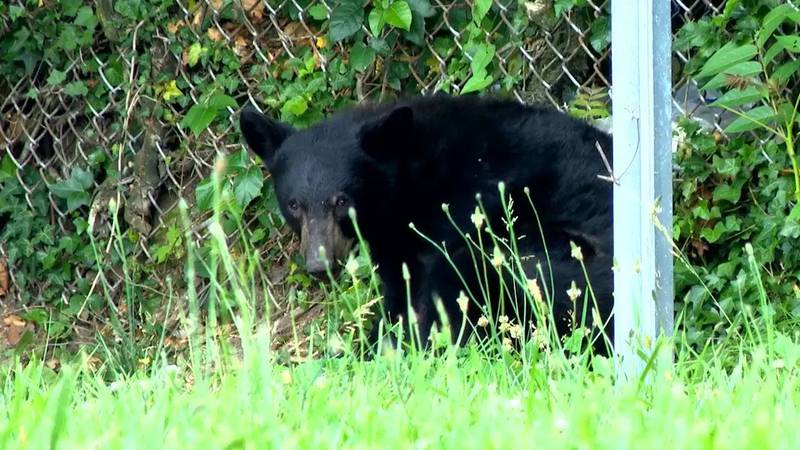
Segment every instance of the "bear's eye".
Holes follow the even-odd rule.
[[[294,211],[298,210],[300,205],[298,204],[300,203],[295,200],[290,200],[288,204],[289,209],[293,211]]]
[[[346,197],[342,196],[341,196],[337,198],[335,204],[338,207],[342,207],[347,205],[348,201]]]

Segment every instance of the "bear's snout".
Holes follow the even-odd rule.
[[[353,240],[346,237],[334,216],[330,214],[319,218],[308,218],[302,221],[301,240],[302,251],[305,258],[307,272],[313,276],[324,279],[329,269],[335,277],[340,267],[340,261],[346,258],[353,244]]]

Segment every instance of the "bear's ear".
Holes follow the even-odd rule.
[[[240,129],[251,151],[261,157],[269,169],[272,166],[273,158],[277,149],[289,135],[293,133],[294,129],[288,125],[274,120],[266,116],[259,112],[253,107],[247,106],[242,111],[240,115]]]
[[[361,145],[365,152],[378,159],[389,158],[399,156],[409,151],[407,146],[414,131],[414,118],[412,109],[407,106],[400,106],[362,127],[360,134]]]

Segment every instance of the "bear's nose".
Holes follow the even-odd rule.
[[[320,279],[325,279],[327,271],[326,270],[326,265],[324,262],[317,260],[313,260],[311,261],[307,261],[306,268],[308,273],[314,277]]]

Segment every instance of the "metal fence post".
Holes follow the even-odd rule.
[[[651,350],[658,334],[671,334],[673,325],[673,293],[671,239],[672,219],[671,86],[671,37],[670,0],[612,0],[611,13],[613,87],[612,85],[614,171],[617,182],[614,186],[614,254],[615,259],[614,296],[615,346],[620,374],[628,377],[640,374],[647,361],[637,355],[639,349]]]

